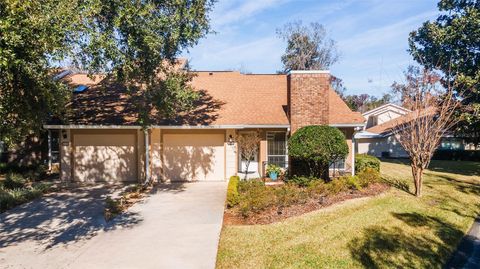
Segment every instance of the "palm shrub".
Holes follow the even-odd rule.
[[[345,135],[337,128],[324,125],[313,125],[301,128],[294,133],[290,138],[288,142],[289,150],[289,155],[292,161],[292,174],[295,175],[322,178],[328,181],[328,169],[330,164],[345,158],[348,153],[348,147]]]

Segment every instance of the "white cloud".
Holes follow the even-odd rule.
[[[407,44],[407,41],[409,32],[420,26],[422,22],[438,13],[436,12],[426,12],[424,13],[409,17],[401,21],[396,22],[392,24],[376,28],[361,32],[350,38],[344,39],[339,42],[340,49],[347,53],[357,53],[363,50],[374,47],[382,46]],[[398,40],[402,40],[402,44],[398,44]]]
[[[222,26],[237,22],[241,20],[245,20],[251,17],[260,12],[283,3],[288,2],[285,0],[245,0],[240,2],[232,1],[227,2],[224,4],[219,6],[217,10],[214,11],[214,15],[212,17],[212,21],[215,26]]]

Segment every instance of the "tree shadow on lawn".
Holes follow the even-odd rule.
[[[456,174],[470,176],[480,176],[480,162],[468,161],[454,161],[436,160],[432,160],[429,165],[428,170],[435,172]],[[383,162],[395,164],[401,164],[409,166],[411,161],[407,158],[397,159],[393,159],[379,158]]]
[[[435,177],[437,177],[442,180],[445,180],[449,182],[453,183],[454,187],[459,191],[466,194],[471,194],[480,195],[480,184],[476,182],[469,181],[459,180],[454,177],[446,175],[433,174],[425,171],[425,175]],[[431,183],[424,183],[427,185],[431,185]]]
[[[414,193],[410,191],[410,185],[406,180],[398,179],[391,177],[386,176],[382,176],[382,180],[387,184],[392,187],[411,195],[414,195]]]
[[[0,249],[12,245],[16,245],[28,241],[32,241],[46,249],[53,247],[58,244],[68,244],[95,236],[101,230],[107,231],[122,227],[128,228],[132,227],[143,220],[135,213],[127,213],[120,216],[109,224],[104,220],[104,201],[106,196],[112,193],[112,189],[107,187],[90,187],[69,192],[54,193],[0,214]]]
[[[456,226],[432,216],[423,215],[418,213],[391,213],[394,217],[400,220],[411,228],[432,231],[438,239],[420,234],[409,234],[399,227],[394,227],[372,226],[364,229],[363,236],[354,238],[348,245],[353,258],[366,268],[438,268],[445,263],[448,258],[450,253],[461,239],[464,234]]]
[[[480,162],[466,161],[444,161],[432,160],[428,168],[431,171],[445,173],[449,173],[470,176],[480,176]]]

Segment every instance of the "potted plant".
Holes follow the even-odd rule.
[[[268,164],[266,170],[267,173],[271,180],[277,180],[277,179],[281,172],[281,168],[278,166],[274,164]]]

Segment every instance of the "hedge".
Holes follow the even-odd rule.
[[[240,180],[239,176],[231,176],[228,184],[227,193],[227,207],[231,208],[239,203],[239,199],[238,186]]]
[[[363,171],[367,168],[371,168],[379,172],[380,170],[380,160],[377,158],[373,156],[365,154],[358,154],[356,155],[355,156],[355,173],[358,173]]]
[[[480,150],[437,150],[434,154],[432,158],[434,160],[452,160],[471,161],[480,161]]]

